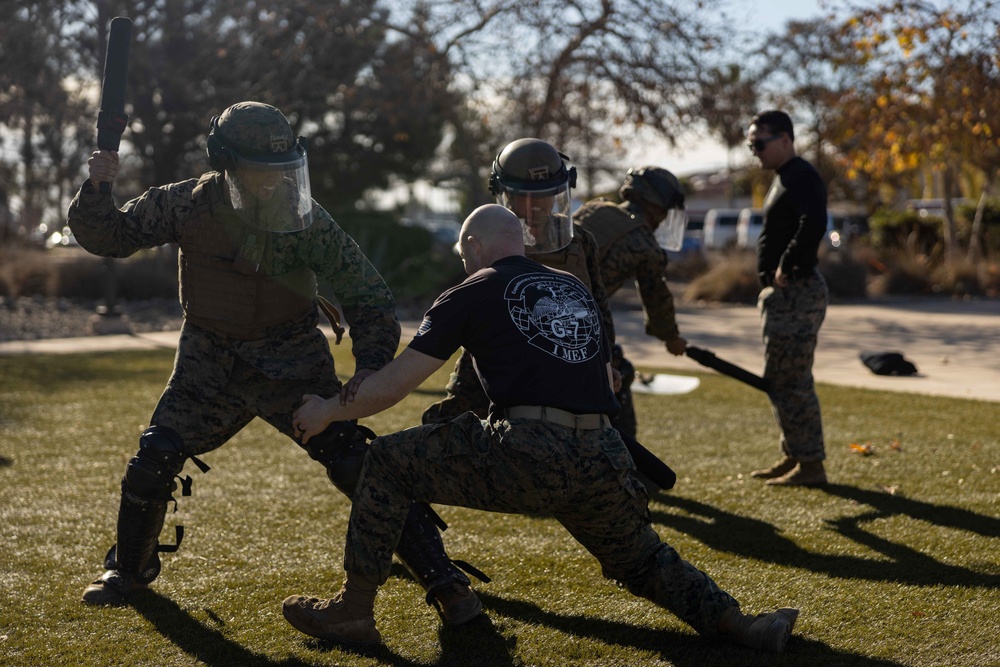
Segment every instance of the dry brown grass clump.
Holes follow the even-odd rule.
[[[1000,295],[1000,265],[983,261],[974,264],[966,259],[962,259],[944,263],[934,268],[931,273],[932,287],[934,292],[960,297],[968,296],[981,297],[995,297]]]
[[[0,249],[0,296],[13,297],[36,295],[53,296],[57,294],[59,283],[58,271],[54,267],[45,251],[30,246],[10,245]]]
[[[760,288],[757,275],[756,258],[752,252],[738,251],[730,251],[718,256],[707,271],[690,282],[684,294],[685,299],[691,301],[700,301],[755,304]]]

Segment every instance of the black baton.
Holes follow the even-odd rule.
[[[111,22],[104,67],[104,72],[100,108],[97,123],[97,145],[100,150],[119,151],[121,137],[129,121],[129,116],[124,112],[125,102],[125,93],[132,23],[131,19],[124,17],[115,17]],[[111,194],[111,182],[100,182],[100,193]]]
[[[765,393],[769,393],[770,389],[769,381],[741,367],[719,358],[711,351],[694,346],[688,345],[685,351],[688,356],[700,364],[747,384]]]
[[[676,480],[676,474],[672,469],[636,440],[619,432],[636,466],[636,469],[656,484],[662,489],[667,490],[674,487]]]

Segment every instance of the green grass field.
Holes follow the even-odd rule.
[[[444,629],[416,583],[398,565],[375,605],[386,646],[368,654],[349,652],[300,635],[281,618],[280,601],[292,593],[330,595],[338,590],[349,503],[300,449],[258,420],[222,448],[203,457],[213,469],[206,475],[187,465],[194,482],[193,496],[179,499],[160,539],[171,543],[175,523],[188,531],[178,553],[163,555],[163,574],[131,607],[95,609],[80,603],[82,588],[101,572],[101,560],[113,540],[120,477],[170,371],[173,351],[92,355],[0,357],[0,666],[83,665],[277,665],[619,665],[738,666],[753,665],[1000,666],[1000,408],[997,404],[821,386],[831,485],[824,489],[772,489],[745,474],[776,459],[776,431],[764,396],[729,379],[706,374],[696,392],[680,396],[637,396],[641,441],[679,472],[675,490],[651,494],[651,513],[660,536],[739,599],[749,613],[796,605],[802,612],[787,653],[779,658],[701,639],[672,615],[604,580],[595,561],[552,520],[438,507],[451,528],[444,534],[451,555],[476,564],[495,580],[477,586],[487,617],[460,629]],[[364,423],[381,433],[417,424],[421,410],[440,395],[447,376],[444,370],[397,407]],[[343,374],[353,369],[343,345],[336,350]],[[871,445],[870,456],[854,451],[850,444]]]

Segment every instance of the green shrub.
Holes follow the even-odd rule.
[[[400,225],[394,214],[349,211],[334,215],[337,222],[356,242],[385,280],[399,304],[427,307],[440,292],[462,280],[465,276],[461,261],[451,247],[436,240],[430,231],[421,227]]]
[[[984,207],[980,240],[984,251],[987,255],[1000,256],[1000,198],[987,198]],[[967,247],[972,234],[972,227],[979,202],[974,203],[964,203],[957,206],[955,212],[956,233],[960,242]]]
[[[878,250],[890,250],[908,248],[916,252],[927,253],[940,240],[941,220],[935,217],[921,218],[915,210],[899,210],[881,207],[869,219],[871,245]]]

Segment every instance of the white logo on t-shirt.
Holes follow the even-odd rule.
[[[564,361],[575,363],[586,361],[597,355],[600,349],[601,321],[592,299],[583,283],[574,278],[552,273],[530,273],[519,276],[509,283],[505,291],[505,297],[511,319],[532,345]]]

